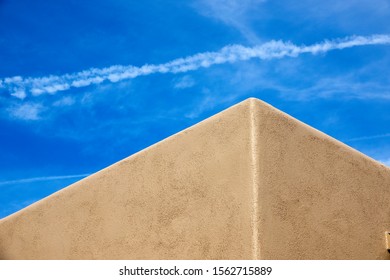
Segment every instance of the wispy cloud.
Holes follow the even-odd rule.
[[[212,92],[208,89],[206,88],[202,90],[202,96],[195,103],[191,105],[191,107],[184,115],[186,118],[191,119],[197,118],[202,114],[205,112],[215,108],[217,106],[224,104],[230,104],[235,100],[236,100],[239,95],[240,94],[235,93],[231,93],[227,95],[221,95],[220,93]]]
[[[348,139],[344,141],[346,142],[354,142],[361,141],[372,140],[381,138],[385,138],[390,137],[390,133],[387,133],[378,135],[365,136],[354,138]]]
[[[73,105],[76,102],[75,99],[69,96],[65,96],[67,97],[63,97],[62,99],[58,100],[53,103],[53,106],[61,107],[62,106],[69,106]]]
[[[40,177],[27,178],[21,179],[4,181],[0,181],[0,186],[7,185],[11,185],[25,183],[29,183],[41,181],[47,181],[62,180],[66,179],[83,178],[88,176],[91,174],[78,174],[76,175],[54,176]]]
[[[318,98],[327,99],[332,98],[355,99],[366,100],[370,99],[385,100],[390,100],[390,89],[388,85],[383,83],[369,81],[365,82],[360,81],[358,76],[355,71],[353,74],[324,77],[312,78],[313,85],[305,86],[285,86],[272,80],[272,79],[262,81],[264,87],[278,91],[283,98],[287,99],[302,100],[306,100],[314,98]]]
[[[355,36],[325,41],[311,45],[296,45],[290,42],[276,41],[273,40],[263,44],[252,47],[247,47],[240,45],[229,45],[216,52],[210,52],[200,53],[190,56],[176,59],[166,63],[160,64],[146,64],[140,67],[129,65],[127,66],[117,65],[105,68],[93,68],[80,72],[58,76],[52,75],[37,78],[16,76],[2,79],[0,83],[11,95],[21,99],[25,98],[29,94],[36,96],[43,94],[53,94],[73,88],[85,87],[94,84],[99,84],[106,81],[114,83],[124,80],[133,79],[140,76],[145,76],[158,73],[183,73],[209,67],[213,65],[243,61],[255,58],[263,60],[278,59],[285,57],[296,57],[302,54],[316,54],[325,53],[334,50],[338,50],[360,46],[390,44],[390,35],[372,35],[370,36]]]
[[[9,112],[11,116],[18,119],[27,120],[36,120],[40,119],[40,113],[44,110],[44,106],[42,104],[36,103],[23,103],[25,104],[20,104],[12,106],[8,109]]]
[[[204,16],[215,19],[239,31],[245,39],[252,43],[259,43],[260,40],[257,36],[255,31],[251,28],[250,24],[251,18],[250,13],[255,13],[257,18],[259,15],[259,9],[266,0],[199,0],[195,2],[195,7],[198,11],[198,12]]]
[[[194,79],[190,76],[187,75],[179,79],[174,81],[174,88],[179,89],[191,88],[192,87],[196,84],[195,83]]]

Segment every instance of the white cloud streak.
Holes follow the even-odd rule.
[[[163,64],[146,64],[139,67],[131,65],[126,66],[120,65],[116,65],[105,68],[93,68],[79,72],[57,76],[53,75],[38,78],[17,76],[0,79],[0,86],[5,89],[13,96],[20,99],[24,99],[28,95],[36,96],[44,94],[53,94],[73,88],[85,87],[94,84],[99,84],[106,81],[114,83],[124,80],[133,79],[140,76],[145,76],[158,73],[183,73],[196,70],[202,68],[207,68],[214,65],[244,61],[255,58],[262,60],[279,59],[286,57],[296,57],[302,54],[315,54],[325,53],[334,50],[338,50],[360,46],[375,45],[386,45],[390,44],[390,35],[373,35],[369,36],[353,36],[340,39],[328,40],[311,45],[295,45],[290,42],[276,41],[273,40],[263,44],[252,47],[247,47],[240,45],[229,45],[216,52],[205,52],[182,58],[179,58]]]
[[[344,141],[346,142],[354,142],[361,141],[372,140],[377,139],[390,137],[390,133],[386,133],[384,134],[376,135],[366,136],[354,138],[348,139]]]
[[[76,175],[73,175],[57,176],[37,177],[29,178],[14,180],[4,181],[0,182],[0,186],[7,185],[12,185],[24,183],[29,183],[43,181],[48,181],[61,180],[68,179],[83,178],[88,176],[91,174],[80,174]]]

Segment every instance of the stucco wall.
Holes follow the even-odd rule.
[[[249,99],[109,167],[23,210],[0,221],[0,258],[5,259],[257,259],[388,259],[390,255],[386,250],[384,232],[390,228],[390,169],[339,142],[256,99]]]
[[[249,122],[247,106],[245,102],[144,150],[65,189],[1,221],[0,228],[0,257],[4,259],[179,259],[215,259],[226,258],[239,259],[252,258],[251,203],[251,169],[248,161],[250,152]]]
[[[390,169],[355,150],[273,108],[266,104],[254,99],[255,143],[255,153],[257,157],[256,178],[259,214],[259,242],[260,258],[265,259],[390,259],[390,255],[386,250],[385,231],[390,229]]]

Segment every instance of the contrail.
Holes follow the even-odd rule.
[[[346,142],[351,142],[362,141],[375,139],[382,138],[390,137],[390,133],[385,133],[387,134],[373,135],[369,136],[365,136],[354,138],[348,139],[344,141]]]
[[[131,65],[116,65],[105,68],[92,68],[79,72],[66,74],[57,76],[53,75],[41,77],[25,77],[17,76],[0,79],[0,89],[2,88],[9,92],[12,96],[23,99],[29,94],[36,96],[43,94],[54,94],[59,91],[64,91],[73,88],[79,88],[108,81],[113,83],[128,79],[133,79],[140,76],[145,76],[157,73],[182,73],[212,66],[217,64],[232,63],[257,58],[262,60],[277,59],[285,57],[296,57],[302,54],[308,53],[313,55],[328,52],[332,50],[338,50],[360,46],[390,44],[390,35],[373,35],[369,36],[354,36],[330,40],[326,40],[312,45],[296,45],[289,42],[277,41],[273,40],[263,44],[252,47],[247,47],[240,45],[228,45],[215,52],[209,52],[199,53],[188,57],[180,58],[161,64],[146,64],[139,67]]]
[[[89,176],[91,174],[80,174],[76,175],[73,175],[57,176],[39,177],[29,178],[14,180],[4,181],[0,182],[0,186],[6,185],[10,185],[24,183],[28,183],[42,181],[49,181],[60,180],[76,178],[81,178]]]

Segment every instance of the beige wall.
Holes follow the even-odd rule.
[[[0,259],[252,259],[390,259],[385,247],[385,231],[390,229],[390,169],[258,100],[249,99],[107,168],[23,210],[0,221]]]
[[[390,169],[345,145],[314,129],[259,101],[252,101],[257,104],[255,108],[255,122],[257,169],[256,168],[257,180],[259,216],[259,240],[260,258],[265,259],[390,259],[385,243],[385,231],[390,229]]]
[[[237,106],[148,148],[85,179],[1,221],[0,228],[0,258],[7,259],[188,259],[252,258],[251,209],[251,169],[248,161],[250,152],[249,123],[247,103],[237,105]]]

